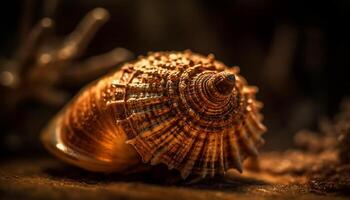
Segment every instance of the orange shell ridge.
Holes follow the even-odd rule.
[[[263,105],[254,98],[258,88],[247,85],[247,81],[240,75],[238,67],[229,68],[210,55],[206,57],[189,51],[182,52],[159,52],[151,53],[132,62],[124,64],[119,70],[96,81],[85,88],[55,117],[43,132],[42,139],[45,145],[53,154],[70,163],[92,171],[113,172],[119,172],[132,171],[145,163],[153,165],[163,163],[170,169],[179,170],[183,179],[192,174],[204,177],[219,174],[225,174],[228,169],[234,168],[241,172],[243,160],[250,156],[256,157],[258,153],[257,148],[264,143],[261,135],[267,130],[261,122],[262,118],[260,111]]]

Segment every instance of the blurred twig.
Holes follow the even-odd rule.
[[[0,84],[5,90],[6,102],[5,104],[7,108],[14,108],[20,102],[29,98],[35,99],[43,103],[51,105],[60,105],[67,101],[69,95],[66,91],[59,89],[59,85],[63,84],[79,85],[92,80],[105,73],[115,66],[119,63],[129,60],[132,56],[131,52],[123,48],[116,48],[109,52],[80,61],[77,60],[83,53],[91,40],[102,25],[107,22],[109,15],[108,10],[101,8],[95,8],[85,16],[74,31],[65,38],[60,40],[54,33],[54,20],[50,18],[46,17],[40,20],[29,33],[13,58],[5,62],[0,68]]]

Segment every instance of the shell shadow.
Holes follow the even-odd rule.
[[[170,171],[164,166],[156,166],[148,171],[136,173],[128,174],[108,173],[110,174],[102,173],[98,173],[86,171],[75,167],[56,163],[55,165],[49,166],[43,169],[43,173],[57,180],[67,180],[85,184],[103,184],[123,182],[124,183],[141,183],[154,185],[163,187],[172,186],[178,186],[196,189],[202,189],[226,191],[242,191],[245,187],[267,185],[268,183],[252,179],[232,178],[218,177],[202,179],[198,179],[195,177],[190,177],[186,180],[182,180],[178,172],[174,170]]]

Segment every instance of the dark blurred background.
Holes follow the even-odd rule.
[[[350,32],[348,28],[350,16],[350,1],[345,0],[331,1],[302,1],[288,0],[284,1],[230,0],[207,1],[191,0],[168,1],[164,0],[94,0],[49,0],[45,1],[33,0],[13,0],[1,2],[0,61],[0,72],[5,70],[11,60],[16,59],[15,52],[19,49],[31,28],[42,18],[48,16],[55,20],[55,35],[63,38],[72,31],[86,14],[96,7],[103,7],[110,12],[110,20],[100,28],[85,51],[77,60],[82,60],[111,50],[116,47],[123,47],[133,52],[135,56],[151,51],[188,49],[205,55],[212,53],[220,60],[229,66],[238,65],[243,75],[250,83],[259,87],[258,99],[264,102],[264,121],[269,130],[265,136],[266,141],[265,150],[284,149],[292,146],[294,133],[302,129],[317,129],[319,122],[334,115],[338,110],[341,100],[349,95],[350,89],[348,70],[350,63]],[[64,104],[47,104],[30,98],[15,103],[12,107],[7,104],[13,101],[9,95],[11,88],[6,88],[6,84],[0,87],[0,155],[7,157],[15,155],[43,155],[45,152],[39,140],[40,130]],[[72,97],[88,80],[79,84],[71,85],[62,83],[55,86]]]

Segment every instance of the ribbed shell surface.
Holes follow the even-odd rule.
[[[156,164],[163,163],[171,169],[178,169],[184,179],[192,173],[204,177],[208,175],[223,174],[230,168],[235,168],[242,172],[241,162],[248,156],[257,156],[257,147],[263,143],[261,135],[266,129],[261,122],[262,117],[259,111],[262,106],[260,102],[255,100],[256,87],[248,86],[246,80],[240,75],[237,67],[229,68],[210,55],[205,57],[186,50],[185,52],[156,52],[144,57],[139,57],[136,61],[124,64],[120,70],[93,83],[81,92],[56,118],[50,127],[55,129],[55,139],[76,155],[74,159],[79,160],[79,156],[84,156],[91,160],[105,161],[111,165],[111,171],[117,171],[126,170],[122,167],[113,166],[113,159],[119,158],[118,165],[125,163],[137,163],[139,156],[144,163]],[[206,94],[205,86],[206,78],[223,71],[227,71],[235,75],[236,81],[230,96],[217,102],[205,98]],[[124,164],[126,168],[131,165]]]

